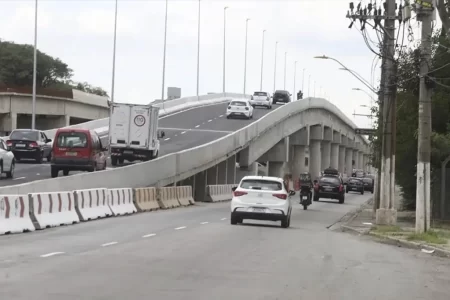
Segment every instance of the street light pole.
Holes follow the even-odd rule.
[[[201,21],[201,0],[198,0],[198,36],[197,62],[197,87],[196,89],[197,97],[199,97],[199,74],[200,56],[200,31],[201,25],[200,27]]]
[[[303,68],[302,75],[302,93],[304,93],[304,80],[305,68]]]
[[[223,46],[223,93],[225,97],[225,76],[226,72],[225,68],[226,60],[226,52],[225,54],[226,46],[226,10],[228,9],[227,5],[226,7],[224,7],[224,37]]]
[[[308,97],[312,96],[311,95],[310,84],[311,86],[311,75],[310,73],[308,80]]]
[[[247,44],[248,38],[248,22],[250,19],[251,18],[247,18],[246,21],[246,26],[245,43],[245,50],[244,67],[244,96],[246,93],[246,79],[247,61]]]
[[[262,91],[263,75],[264,56],[264,42],[265,34],[266,30],[264,28],[262,38],[262,47],[261,64],[261,73],[260,77],[261,75],[260,82],[260,91]]]
[[[276,88],[276,78],[277,62],[277,51],[278,41],[276,41],[275,50],[275,55],[274,72],[274,81],[273,92],[275,92]]]
[[[285,52],[284,68],[284,90],[286,90],[286,66],[287,52]]]
[[[115,73],[116,51],[116,47],[117,25],[117,20],[118,4],[118,0],[115,0],[115,8],[114,23],[113,44],[113,54],[112,69],[111,90],[110,114],[108,122],[109,122],[109,128],[111,128],[111,124],[114,100],[115,88]],[[108,130],[108,144],[111,140],[111,130]],[[108,149],[109,155],[111,155],[111,150],[109,146]]]
[[[316,97],[316,81],[314,81],[314,97]]]
[[[33,64],[33,81],[32,100],[32,129],[35,129],[36,113],[36,86],[37,66],[37,28],[38,8],[38,0],[35,0],[35,22],[34,27],[35,25],[34,32],[34,43]]]
[[[295,61],[294,66],[294,90],[293,94],[295,98],[296,92],[296,71],[297,61]]]
[[[166,0],[165,17],[165,22],[164,41],[163,61],[162,84],[162,88],[161,95],[162,106],[164,110],[164,105],[165,99],[164,101],[165,94],[165,90],[164,92],[165,86],[165,72],[166,58],[166,54],[167,34],[167,29],[168,9],[168,0]]]

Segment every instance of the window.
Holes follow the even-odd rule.
[[[361,181],[359,180],[351,179],[350,178],[349,183],[357,185],[360,185],[361,183]]]
[[[267,93],[265,92],[254,92],[254,96],[267,96]]]
[[[38,141],[40,140],[39,136],[39,132],[31,130],[16,130],[12,132],[10,136],[10,140],[21,140],[34,141]]]
[[[79,132],[65,132],[59,134],[57,140],[57,147],[79,148],[86,148],[87,146],[87,136],[85,133]]]
[[[240,106],[244,107],[247,106],[247,103],[242,101],[233,101],[229,104],[232,106]]]
[[[240,186],[241,188],[246,189],[266,190],[267,191],[278,191],[282,190],[282,183],[274,181],[265,180],[253,179],[249,179],[247,180],[243,180]]]

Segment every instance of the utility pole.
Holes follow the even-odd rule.
[[[429,66],[431,62],[431,46],[433,13],[434,9],[432,0],[428,0],[414,5],[418,21],[422,22],[421,34],[420,61],[420,86],[418,116],[418,159],[417,166],[416,213],[416,224],[415,229],[417,233],[427,232],[430,228],[431,207],[430,202],[430,182],[431,184],[430,171],[431,141],[431,121],[431,98],[432,92],[431,88],[427,83],[426,78],[429,72]]]
[[[405,21],[403,14],[404,10],[402,5],[400,5],[398,15],[396,15],[396,0],[387,0],[383,3],[385,11],[375,5],[370,3],[363,9],[359,3],[355,9],[353,2],[350,3],[350,12],[347,13],[347,18],[352,20],[349,29],[359,19],[361,26],[361,31],[365,30],[366,25],[368,21],[373,20],[375,24],[374,28],[382,28],[384,33],[383,40],[382,51],[381,55],[383,59],[382,70],[382,81],[380,85],[380,90],[378,94],[380,102],[380,111],[382,115],[379,121],[379,125],[382,129],[381,166],[379,169],[378,181],[379,191],[376,199],[379,198],[379,204],[375,200],[376,214],[376,223],[382,225],[394,225],[396,222],[396,213],[394,201],[395,183],[396,117],[396,89],[397,63],[395,59],[396,36],[395,27],[396,20]],[[384,20],[384,26],[380,25],[382,20]],[[411,15],[405,15],[407,19]]]

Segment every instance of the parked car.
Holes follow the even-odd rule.
[[[326,169],[323,176],[319,180],[315,182],[314,191],[314,201],[319,201],[320,198],[335,199],[339,200],[340,204],[344,203],[345,199],[345,195],[344,186],[342,179],[337,175],[332,174],[328,173]],[[337,169],[336,172],[337,174]]]
[[[353,192],[357,192],[362,194],[363,196],[364,192],[364,186],[362,180],[359,178],[351,177],[353,178],[349,178],[346,188],[346,193]]]
[[[242,117],[248,119],[254,118],[253,117],[253,108],[248,100],[232,100],[227,108],[226,115],[227,119],[229,119],[235,117]]]
[[[282,90],[277,90],[273,95],[273,104],[275,104],[279,102],[287,103],[291,102],[291,95],[288,91]]]
[[[7,179],[8,178],[14,178],[15,163],[15,159],[14,155],[11,150],[8,150],[8,148],[4,140],[0,138],[0,170],[1,174],[6,174]]]
[[[55,140],[53,144],[53,156],[51,162],[51,175],[53,178],[58,177],[59,170],[62,170],[64,177],[68,175],[70,171],[86,171],[91,172],[99,170],[105,170],[107,163],[107,157],[105,153],[107,149],[103,147],[100,139],[96,132],[92,130],[82,129],[78,129],[62,128],[57,131],[55,135]]]
[[[18,161],[22,159],[34,159],[38,163],[42,163],[44,157],[50,162],[52,155],[52,147],[50,143],[52,140],[48,138],[44,132],[38,130],[28,129],[16,129],[11,132],[9,138],[6,142],[7,147],[11,150],[14,155],[15,159]]]
[[[374,179],[367,177],[363,178],[362,177],[362,181],[364,186],[364,190],[369,191],[373,194],[374,192]]]
[[[254,108],[258,106],[266,107],[267,109],[271,109],[272,107],[272,98],[269,93],[265,92],[254,92],[252,96],[251,97],[250,103]]]
[[[234,225],[238,223],[242,223],[244,219],[248,219],[272,221],[281,221],[282,228],[289,228],[292,209],[291,196],[295,195],[295,191],[289,190],[282,178],[261,176],[245,176],[241,181],[238,187],[232,189],[233,193],[231,204],[231,224]]]

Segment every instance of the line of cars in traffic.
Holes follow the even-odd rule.
[[[297,192],[289,189],[289,185],[283,178],[263,176],[246,176],[241,181],[238,186],[232,189],[233,193],[231,204],[231,211],[230,224],[235,225],[242,222],[246,219],[269,221],[281,221],[281,227],[286,228],[290,227],[290,222],[292,210],[292,198]],[[319,201],[321,198],[338,200],[341,205],[345,200],[345,194],[351,192],[358,192],[364,194],[365,190],[374,193],[374,176],[367,174],[361,170],[354,170],[351,177],[346,184],[337,169],[329,168],[324,170],[323,175],[312,183],[310,178],[307,173],[301,175],[297,187],[300,191],[300,204],[302,204],[305,210],[310,203],[309,195],[312,195],[314,201]],[[313,191],[304,190],[305,186]]]
[[[254,110],[257,107],[263,107],[268,109],[272,109],[272,105],[279,103],[287,103],[291,102],[291,95],[288,91],[282,90],[278,90],[272,95],[267,92],[257,91],[253,93],[250,100],[232,100],[227,107],[226,114],[227,119],[236,118],[236,117],[248,119],[252,119]]]

